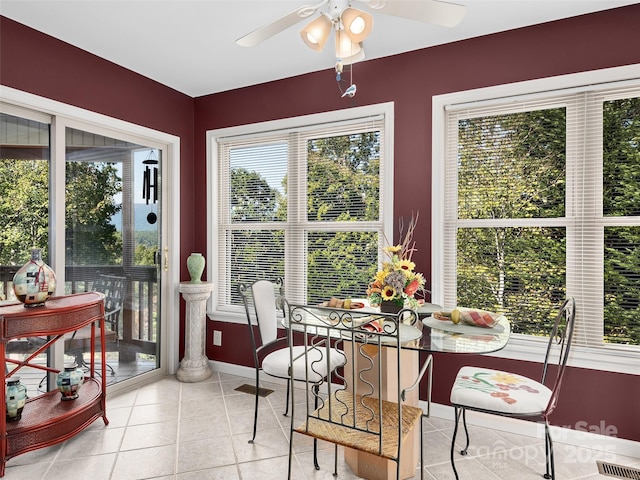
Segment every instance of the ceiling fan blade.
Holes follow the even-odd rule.
[[[384,14],[450,27],[457,25],[462,19],[466,12],[466,6],[435,0],[368,0],[368,6]]]
[[[260,27],[236,40],[236,43],[241,46],[252,47],[269,38],[294,25],[300,21],[314,14],[318,8],[325,4],[329,0],[325,0],[314,6],[307,5],[300,7],[293,11],[275,20]]]

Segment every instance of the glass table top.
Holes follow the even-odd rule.
[[[479,354],[494,352],[504,348],[509,340],[510,332],[510,324],[506,317],[500,315],[496,324],[491,328],[461,324],[454,324],[449,321],[435,320],[431,313],[442,310],[439,305],[426,303],[417,309],[418,318],[413,324],[407,323],[400,324],[400,338],[403,348],[429,352],[437,352]],[[338,314],[356,318],[373,313],[379,313],[378,309],[367,306],[361,309],[352,310],[332,309],[328,307],[306,305],[308,306],[293,306],[312,312],[311,316],[325,317],[333,310]],[[286,318],[283,322],[284,327],[288,327]],[[317,328],[321,328],[321,321]]]

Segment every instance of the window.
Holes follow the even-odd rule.
[[[616,351],[638,356],[640,352],[640,175],[640,81],[636,80],[623,85],[611,83],[528,95],[444,105],[444,163],[433,181],[443,180],[440,199],[442,233],[440,240],[434,242],[442,256],[439,300],[447,307],[466,305],[499,311],[510,318],[514,332],[531,338],[545,334],[565,296],[575,296],[577,305],[577,324],[574,344],[578,348]]]
[[[216,189],[211,201],[212,233],[211,276],[217,284],[216,311],[240,314],[241,300],[236,292],[240,283],[249,284],[259,279],[283,278],[287,296],[292,302],[319,303],[334,296],[340,298],[362,298],[378,264],[379,252],[391,225],[392,211],[392,162],[388,143],[391,112],[389,105],[382,105],[209,132],[211,151],[210,172]]]

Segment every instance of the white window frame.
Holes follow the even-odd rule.
[[[445,240],[444,230],[445,210],[444,194],[446,146],[446,110],[456,105],[478,103],[486,104],[503,103],[505,97],[517,97],[524,100],[528,95],[533,99],[538,98],[546,92],[555,92],[561,90],[565,93],[592,90],[594,85],[613,83],[620,87],[637,84],[640,79],[640,63],[627,66],[573,74],[483,88],[435,96],[432,103],[432,257],[432,302],[442,305],[445,303],[445,280],[447,276],[444,262]],[[569,362],[573,366],[640,375],[640,363],[636,352],[610,345],[603,348],[574,346]],[[504,349],[491,355],[498,357],[539,362],[544,356],[547,341],[527,335],[514,334]]]
[[[247,135],[258,135],[265,132],[312,127],[316,125],[336,123],[371,117],[383,116],[385,142],[381,145],[383,161],[383,183],[380,196],[382,221],[384,234],[387,238],[393,238],[393,142],[394,106],[393,102],[378,104],[335,111],[225,128],[208,131],[206,135],[207,151],[207,246],[207,278],[218,281],[218,274],[222,269],[218,256],[219,220],[217,206],[219,195],[219,187],[218,168],[220,160],[218,151],[219,139]],[[234,323],[246,323],[244,310],[240,305],[236,308],[219,305],[217,296],[213,294],[209,301],[208,314],[212,319]]]

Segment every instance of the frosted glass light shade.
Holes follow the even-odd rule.
[[[336,33],[336,57],[344,60],[346,58],[352,57],[357,54],[363,49],[360,43],[353,42],[346,33],[342,30],[338,30]]]
[[[353,42],[358,43],[362,42],[371,33],[373,25],[373,17],[369,14],[363,11],[354,8],[348,7],[341,13],[341,19],[345,32]]]
[[[300,34],[305,44],[316,51],[321,51],[328,38],[332,28],[332,21],[325,15],[323,14],[311,22],[301,30]]]
[[[364,49],[361,44],[361,49],[355,54],[351,56],[347,57],[343,57],[341,60],[343,65],[350,65],[356,63],[365,59],[365,53]]]

